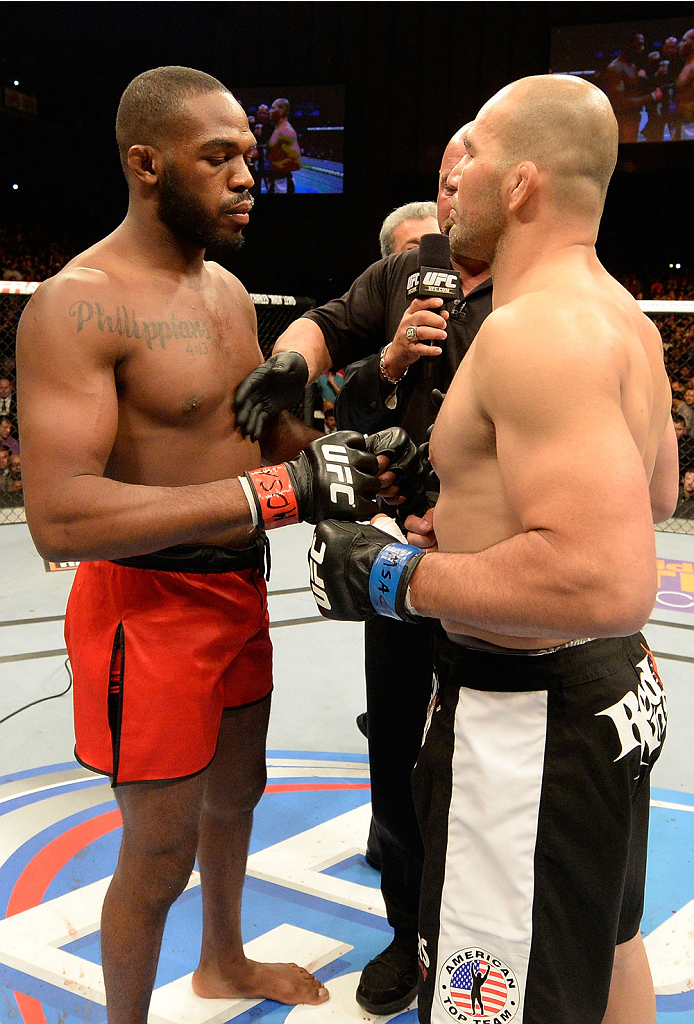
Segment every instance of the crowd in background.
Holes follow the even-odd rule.
[[[630,272],[615,275],[629,292],[638,300],[694,300],[694,270],[672,268],[668,273],[661,270],[644,270],[639,273]]]
[[[77,253],[77,247],[72,244],[68,238],[56,238],[54,234],[40,228],[21,231],[0,227],[0,262],[3,280],[32,281],[41,281],[57,273]]]
[[[23,505],[23,500],[19,436],[16,423],[15,363],[13,355],[0,356],[0,422],[0,507],[13,507]]]
[[[3,280],[32,281],[41,281],[57,273],[78,251],[77,246],[67,237],[57,238],[43,228],[19,231],[0,227],[0,258],[1,276]],[[612,267],[607,268],[627,289],[637,299],[676,300],[694,299],[694,268],[652,268],[645,266],[637,271],[621,271]]]
[[[666,365],[673,392],[673,412],[680,453],[681,487],[677,516],[694,520],[694,317],[672,314],[653,317],[663,338]],[[19,438],[16,422],[14,340],[17,325],[26,301],[25,296],[7,295],[0,304],[0,507],[22,504]],[[68,238],[55,238],[42,228],[19,231],[0,227],[0,261],[2,281],[41,281],[55,274],[71,259],[75,249]],[[645,268],[615,275],[636,299],[675,300],[694,300],[694,270],[674,267],[664,269]],[[316,414],[326,432],[335,430],[333,405],[342,381],[341,374],[326,374],[318,381]]]

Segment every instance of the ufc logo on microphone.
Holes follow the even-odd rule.
[[[349,505],[355,505],[355,494],[352,486],[353,480],[352,473],[349,463],[349,458],[345,446],[333,444],[327,444],[321,447],[321,453],[325,461],[325,469],[336,476],[338,481],[330,484],[330,501],[337,506],[339,494],[344,494]]]
[[[318,567],[322,564],[325,554],[326,547],[325,543],[321,543],[320,550],[315,547],[315,537],[309,553],[310,586],[317,604],[327,610],[331,610],[331,605],[324,588],[325,584],[318,572]]]
[[[457,282],[457,275],[445,272],[441,272],[427,271],[424,276],[423,282],[427,287],[438,288],[455,289]]]

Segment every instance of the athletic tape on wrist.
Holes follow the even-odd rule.
[[[395,607],[398,589],[402,574],[407,564],[414,555],[421,555],[421,550],[415,546],[398,543],[387,544],[382,548],[372,566],[369,578],[369,595],[372,606],[381,615],[403,621],[402,616],[398,614]]]
[[[300,522],[297,498],[286,465],[280,464],[261,468],[246,473],[246,479],[254,491],[258,501],[258,506],[266,529],[292,524]]]
[[[260,510],[259,501],[255,489],[245,477],[239,477],[238,479],[249,505],[253,524],[257,529],[260,519]]]

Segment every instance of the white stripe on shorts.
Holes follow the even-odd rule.
[[[432,1009],[432,1024],[454,1020],[443,1004],[446,964],[457,952],[472,949],[486,951],[514,971],[520,1004],[512,1010],[513,1024],[521,1024],[532,933],[532,913],[534,890],[534,861],[547,727],[547,691],[510,693],[479,691],[461,687],[455,718],[455,736],[452,767],[452,792],[448,820],[448,838],[441,902],[436,985]]]

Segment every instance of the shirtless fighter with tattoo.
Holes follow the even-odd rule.
[[[666,724],[665,697],[654,661],[639,631],[652,612],[657,580],[653,524],[671,515],[677,499],[677,449],[670,413],[671,398],[659,334],[628,293],[599,265],[594,248],[604,200],[617,155],[618,124],[603,91],[569,76],[537,76],[512,83],[485,104],[464,137],[466,153],[448,178],[456,190],[451,241],[493,269],[493,306],[454,378],[431,434],[431,460],[442,484],[437,506],[421,520],[407,519],[412,546],[393,542],[373,526],[324,522],[316,528],[312,554],[313,591],[324,615],[359,620],[377,612],[413,622],[424,616],[441,620],[435,659],[438,688],[412,784],[426,851],[420,912],[420,1019],[425,1022],[500,1020],[522,1024],[656,1024],[655,998],[640,928],[644,890],[650,770],[660,751]],[[469,1007],[473,994],[484,1003],[484,1018]]]
[[[370,497],[394,477],[378,470],[415,450],[408,439],[354,434],[319,435],[285,413],[268,421],[259,446],[238,433],[232,405],[237,385],[261,360],[253,304],[237,278],[204,257],[206,246],[238,248],[252,207],[250,161],[256,142],[241,106],[219,81],[190,68],[166,67],[143,73],[126,88],[119,106],[116,133],[129,191],[129,212],[120,226],[40,287],[28,305],[17,333],[27,518],[38,549],[47,558],[80,560],[66,616],[66,639],[74,672],[76,755],[83,764],[112,778],[124,823],[118,865],[105,900],[101,928],[104,975],[110,1024],[145,1024],[168,909],[187,884],[196,855],[201,875],[204,920],[201,958],[192,985],[200,997],[264,997],[287,1003],[322,1003],[329,995],[317,979],[296,965],[255,963],[244,957],[240,927],[241,895],[253,810],[265,786],[265,740],[272,682],[266,592],[262,575],[264,528],[329,516],[370,517],[377,509]]]

